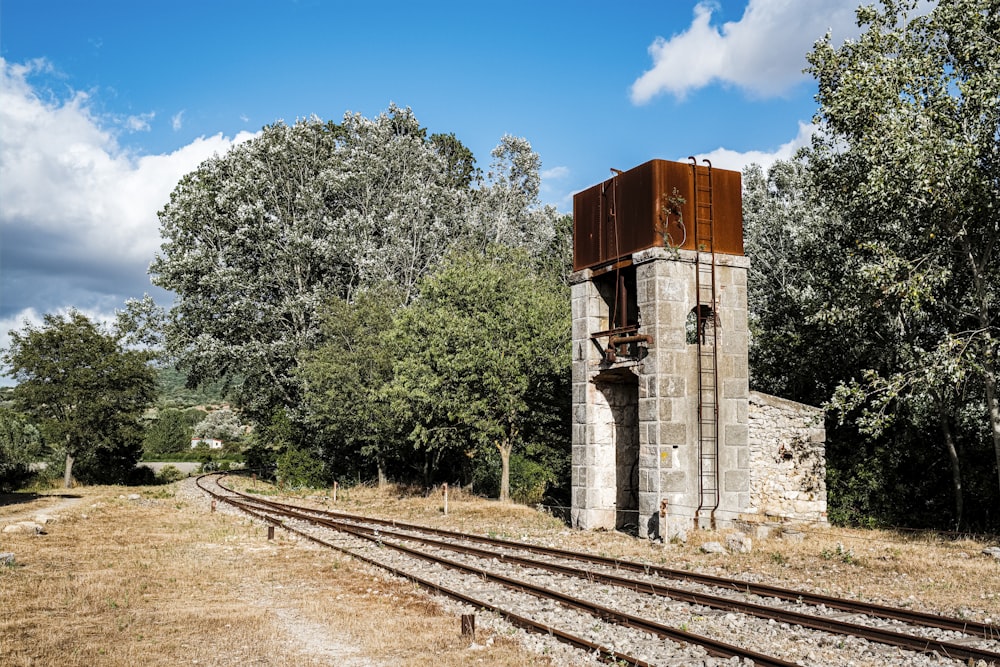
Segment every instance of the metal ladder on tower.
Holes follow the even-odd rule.
[[[694,157],[690,157],[694,195],[694,229],[696,256],[696,311],[698,372],[698,420],[699,502],[695,515],[695,528],[715,528],[715,513],[720,503],[718,381],[717,328],[718,323],[714,239],[714,220],[712,167],[710,161],[704,160],[707,166],[699,168]]]

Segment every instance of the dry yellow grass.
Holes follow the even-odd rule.
[[[16,567],[0,567],[0,665],[35,665],[426,665],[430,660],[443,667],[474,663],[498,665],[546,664],[508,639],[480,630],[475,647],[460,634],[460,620],[410,584],[384,580],[368,568],[343,557],[279,535],[267,542],[265,529],[233,515],[209,512],[208,502],[189,502],[173,496],[172,486],[135,489],[100,487],[73,490],[84,497],[73,507],[59,511],[60,519],[46,526],[48,534],[39,536],[0,534],[0,550],[16,553]],[[0,525],[15,514],[30,513],[32,505],[50,505],[38,499],[30,504],[0,507]],[[144,499],[132,502],[118,496],[138,492]]]
[[[410,584],[381,578],[365,565],[279,533],[269,542],[264,528],[235,515],[210,512],[208,500],[188,501],[171,486],[134,489],[99,487],[73,490],[83,497],[73,506],[52,510],[60,516],[41,536],[0,534],[0,550],[16,553],[16,567],[0,567],[0,665],[410,665],[502,665],[547,664],[540,656],[526,653],[511,640],[480,630],[475,647],[460,635],[460,620]],[[758,541],[751,554],[718,556],[699,553],[698,544],[723,538],[718,532],[693,533],[687,545],[656,545],[619,534],[572,531],[551,517],[529,508],[483,500],[453,490],[445,517],[440,493],[425,498],[394,487],[382,490],[360,487],[339,492],[336,506],[327,493],[290,496],[296,502],[517,539],[536,539],[562,547],[721,574],[757,573],[763,580],[847,596],[852,595],[995,622],[1000,618],[1000,562],[980,555],[984,544],[904,537],[885,532],[812,529],[800,543],[776,539]],[[0,525],[58,502],[41,498],[24,504],[0,506]],[[121,495],[139,492],[143,500],[129,501]]]

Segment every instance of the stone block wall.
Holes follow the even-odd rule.
[[[757,392],[750,392],[748,429],[751,478],[750,483],[750,507],[745,511],[759,520],[774,519],[786,521],[826,523],[825,450],[825,433],[822,409]]]
[[[646,535],[649,519],[658,512],[661,500],[668,501],[672,517],[694,519],[699,503],[699,476],[704,474],[699,464],[698,419],[698,346],[688,339],[686,327],[697,301],[695,276],[697,253],[656,248],[634,253],[635,303],[639,319],[639,333],[652,337],[637,358],[608,362],[590,334],[609,329],[609,304],[594,284],[593,273],[585,269],[572,276],[573,344],[573,478],[572,521],[577,527],[614,529],[638,523],[638,534]],[[748,436],[747,302],[746,275],[749,262],[745,257],[717,255],[715,261],[717,296],[713,309],[717,316],[718,410],[718,508],[712,518],[724,525],[736,519],[749,508],[751,475]],[[704,252],[700,261],[713,260]]]
[[[585,269],[572,275],[573,361],[572,521],[577,528],[627,529],[646,536],[663,500],[668,503],[668,526],[723,527],[752,516],[758,520],[825,521],[826,508],[824,431],[821,412],[816,408],[749,391],[746,279],[749,261],[743,256],[715,255],[714,264],[716,287],[714,335],[717,374],[718,446],[717,459],[699,460],[699,348],[686,329],[696,307],[696,252],[652,248],[631,255],[638,333],[650,336],[636,356],[608,359],[602,351],[607,339],[592,339],[591,334],[609,330],[611,304],[595,283],[594,272]],[[717,474],[718,505],[707,521],[702,513],[700,483],[714,483]]]

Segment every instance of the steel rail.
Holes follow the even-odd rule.
[[[937,639],[916,636],[891,630],[774,607],[741,601],[613,575],[559,565],[513,555],[493,552],[482,549],[443,542],[429,538],[405,534],[393,529],[380,529],[361,526],[349,526],[340,521],[315,517],[301,512],[307,508],[287,509],[295,506],[285,506],[280,510],[292,518],[307,521],[360,536],[359,531],[370,539],[383,540],[387,536],[483,558],[493,558],[523,566],[541,569],[560,574],[617,586],[645,594],[660,595],[684,602],[770,619],[815,630],[860,637],[872,641],[922,653],[936,651],[952,659],[979,660],[1000,664],[1000,653]]]
[[[272,525],[279,526],[306,539],[413,582],[425,588],[447,596],[476,608],[495,613],[517,627],[552,636],[565,643],[589,652],[595,652],[602,656],[602,661],[612,660],[617,664],[631,665],[635,667],[655,667],[653,664],[529,618],[505,609],[487,601],[479,599],[398,568],[386,564],[287,525],[280,521],[276,520],[240,501],[235,501],[231,497],[216,493],[202,484],[202,478],[217,473],[209,473],[196,478],[197,486],[214,498],[235,506],[250,515]],[[227,489],[232,493],[240,493]]]
[[[335,521],[307,515],[293,510],[271,507],[269,511],[294,519],[305,521],[345,533],[397,550],[410,556],[457,570],[500,584],[510,589],[545,599],[552,599],[568,607],[579,609],[604,621],[644,631],[682,643],[701,646],[711,655],[724,658],[738,657],[751,659],[755,665],[767,667],[792,667],[798,664],[737,646],[708,637],[684,631],[578,598],[550,589],[445,558],[433,555],[384,539],[376,529],[360,529]],[[261,518],[266,517],[249,503],[226,498],[226,502]],[[301,535],[309,535],[274,519],[264,519]],[[364,560],[373,564],[392,569],[368,558]],[[314,540],[326,543],[317,538],[309,537]]]
[[[665,578],[689,581],[765,597],[772,597],[791,602],[825,606],[847,612],[902,621],[914,625],[958,632],[992,640],[1000,640],[1000,626],[923,612],[846,599],[769,585],[645,564],[634,561],[587,554],[511,540],[474,535],[414,524],[326,510],[307,508],[254,498],[246,494],[240,494],[255,501],[320,513],[345,519],[434,534],[444,537],[523,550],[541,555],[565,558],[623,570],[657,575]]]

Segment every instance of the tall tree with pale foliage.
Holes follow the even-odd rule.
[[[160,216],[163,245],[150,267],[154,283],[177,294],[166,325],[166,345],[169,355],[180,362],[194,384],[225,377],[237,382],[242,405],[252,417],[266,418],[276,406],[294,410],[301,397],[301,386],[294,372],[299,351],[313,347],[319,338],[319,307],[330,298],[350,298],[356,288],[390,279],[407,291],[446,247],[453,217],[461,207],[462,190],[454,185],[461,180],[409,110],[393,107],[373,120],[349,113],[340,124],[312,119],[266,127],[258,137],[204,163],[181,180]],[[448,144],[452,157],[458,149]]]

